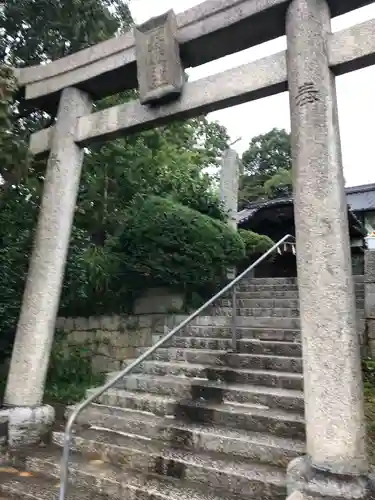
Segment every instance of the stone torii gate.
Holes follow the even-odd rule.
[[[36,238],[18,326],[5,397],[10,427],[15,432],[25,428],[33,429],[35,438],[40,425],[52,417],[42,403],[44,388],[83,158],[83,148],[97,141],[107,140],[174,120],[190,117],[289,90],[290,99],[298,273],[303,351],[307,444],[307,457],[293,461],[288,469],[289,491],[292,499],[341,498],[372,498],[365,441],[361,371],[355,319],[355,305],[350,261],[347,217],[334,77],[375,63],[375,19],[333,34],[330,25],[331,18],[368,4],[374,0],[218,0],[205,2],[175,17],[172,12],[152,20],[135,30],[49,64],[16,70],[20,85],[25,88],[26,99],[48,111],[58,108],[56,124],[31,136],[30,149],[34,155],[49,152],[44,191]],[[287,38],[287,50],[195,82],[184,83],[183,68],[197,66],[285,34]],[[137,76],[141,99],[100,111],[92,112],[92,100],[137,86]]]

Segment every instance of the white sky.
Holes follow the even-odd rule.
[[[375,160],[372,147],[375,140],[375,66],[344,75],[337,78],[338,103],[345,178],[348,186],[375,182]],[[290,130],[289,102],[287,92],[274,96],[218,111],[210,114],[210,118],[218,121],[226,127],[232,139],[243,138],[234,146],[240,154],[246,149],[252,137],[267,132],[275,127]],[[189,70],[189,80],[193,81],[266,56],[286,48],[285,36],[238,53]],[[136,23],[141,23],[152,17],[163,13],[172,8],[177,13],[199,4],[202,0],[131,0],[130,5],[131,11]],[[334,19],[332,23],[334,32],[375,17],[375,3]]]

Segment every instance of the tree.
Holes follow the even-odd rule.
[[[281,169],[264,183],[264,191],[268,198],[278,198],[291,196],[293,191],[292,171],[285,169]]]
[[[242,162],[244,166],[244,172],[240,182],[240,189],[239,200],[241,208],[249,201],[254,201],[260,199],[266,199],[277,196],[284,191],[276,189],[277,182],[280,181],[286,186],[285,182],[287,179],[285,172],[291,171],[291,152],[290,135],[285,130],[274,128],[268,133],[254,137],[251,141],[248,150],[245,151],[242,157]],[[272,182],[266,186],[265,184],[273,178]],[[282,176],[274,177],[276,175],[282,173]]]
[[[114,243],[135,197],[164,196],[216,219],[224,219],[219,201],[212,190],[210,179],[205,170],[216,166],[222,151],[228,143],[228,135],[223,127],[203,116],[182,122],[178,122],[139,134],[128,136],[106,144],[92,146],[86,155],[72,235],[61,306],[65,314],[74,314],[75,308],[89,315],[95,303],[95,312],[108,310],[126,302],[122,294],[116,302],[119,283],[116,279],[116,254],[112,252]],[[0,319],[0,332],[14,331],[23,289],[44,180],[45,160],[27,160],[28,134],[53,122],[55,118],[37,109],[30,109],[20,95],[14,94],[15,83],[10,76],[9,65],[22,66],[43,63],[69,54],[111,37],[128,28],[132,21],[128,7],[122,0],[8,0],[0,14],[0,55],[8,66],[0,77],[0,176],[0,249],[2,253],[0,264],[0,288],[5,292],[0,295],[0,308],[3,313]],[[121,103],[136,97],[137,91],[127,91],[95,103],[97,109]],[[13,95],[19,99],[12,104]]]

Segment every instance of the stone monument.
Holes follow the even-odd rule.
[[[238,210],[238,193],[239,187],[240,161],[237,152],[233,149],[229,148],[224,151],[221,164],[220,185],[220,199],[223,205],[224,209],[228,214],[228,223],[232,228],[237,229],[236,215]]]

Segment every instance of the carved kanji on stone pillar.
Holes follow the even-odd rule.
[[[177,39],[177,26],[174,12],[171,10],[165,14],[154,18],[134,29],[136,49],[138,82],[140,95],[140,102],[144,104],[178,97],[182,90],[184,82],[184,73],[179,51],[179,47]]]

